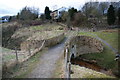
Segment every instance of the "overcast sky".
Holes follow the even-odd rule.
[[[41,14],[42,13],[43,13],[46,6],[47,6],[51,9],[50,10],[58,9],[56,8],[61,8],[62,6],[67,8],[71,7],[75,7],[75,8],[79,9],[83,6],[85,2],[90,1],[100,1],[98,2],[103,1],[120,1],[120,0],[0,0],[0,17],[6,15],[16,15],[22,8],[26,6],[30,7],[34,7],[33,6],[37,8],[39,8]]]

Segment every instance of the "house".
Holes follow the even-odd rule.
[[[52,20],[59,20],[62,15],[62,11],[63,11],[67,8],[61,7],[63,8],[60,8],[51,12],[50,15],[52,18]]]
[[[5,22],[9,22],[10,18],[10,16],[4,16],[2,17],[0,22],[4,23]]]

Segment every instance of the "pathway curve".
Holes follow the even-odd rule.
[[[40,57],[40,62],[34,70],[30,72],[27,76],[29,78],[51,78],[54,70],[55,69],[57,60],[62,56],[64,48],[64,44],[66,40],[65,38],[65,41],[58,45],[49,49],[49,50]]]
[[[90,33],[90,34],[94,36],[99,40],[103,42],[105,44],[115,53],[119,52],[118,51],[118,50],[114,48],[108,43],[104,40],[97,36],[96,34]]]

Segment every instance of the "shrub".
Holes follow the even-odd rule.
[[[39,10],[40,9],[36,8],[24,7],[20,12],[20,13],[17,14],[17,19],[24,20],[36,20],[34,19],[38,18]]]
[[[76,13],[75,14],[74,19],[73,23],[72,21],[73,26],[79,26],[83,24],[87,21],[87,18],[80,12]]]

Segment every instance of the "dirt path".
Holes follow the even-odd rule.
[[[26,77],[31,78],[51,78],[51,77],[53,74],[54,70],[56,67],[56,63],[58,59],[62,56],[64,48],[64,42],[66,41],[63,42],[60,44],[56,46],[51,48],[45,53],[40,57],[40,62],[35,69],[30,72]]]

